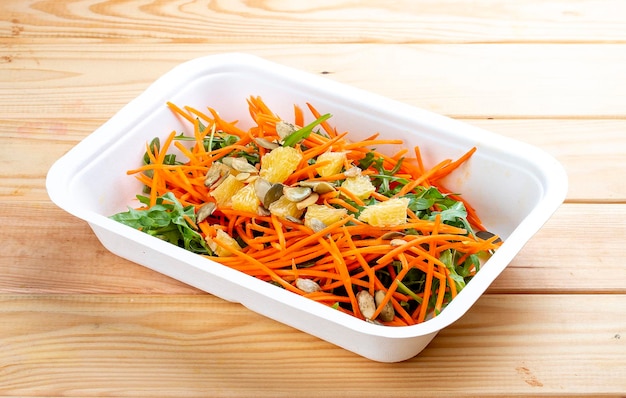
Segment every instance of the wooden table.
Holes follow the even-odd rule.
[[[12,396],[268,396],[612,396],[626,395],[626,4],[621,0],[439,1],[227,1],[3,0],[0,4],[0,245],[0,394]],[[51,164],[169,69],[196,56],[232,51],[247,52],[400,100],[539,146],[561,161],[569,174],[570,188],[566,201],[464,318],[440,333],[418,357],[394,365],[373,362],[110,254],[99,243],[86,224],[57,208],[47,197],[43,181]]]

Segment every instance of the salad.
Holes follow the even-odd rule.
[[[295,104],[293,117],[288,121],[273,112],[259,96],[246,99],[254,127],[243,129],[235,122],[224,120],[215,109],[200,110],[167,103],[174,113],[193,126],[193,135],[174,131],[162,142],[157,138],[146,144],[143,165],[127,172],[143,183],[145,191],[137,195],[140,205],[111,216],[115,220],[232,268],[369,322],[390,326],[414,325],[438,315],[457,295],[480,269],[481,263],[501,245],[501,238],[485,230],[474,210],[461,195],[447,190],[441,181],[470,158],[477,148],[472,148],[455,160],[446,159],[428,169],[423,165],[419,147],[401,150],[390,156],[377,148],[403,145],[401,140],[379,138],[377,133],[364,140],[351,142],[349,132],[338,132],[329,122],[331,114],[321,114],[312,104],[306,104],[311,123],[305,123],[305,112]]]

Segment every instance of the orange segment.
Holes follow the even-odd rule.
[[[264,155],[261,160],[260,177],[272,183],[282,183],[295,171],[302,158],[301,152],[292,147],[282,147],[282,146],[274,149],[270,152]]]
[[[367,206],[361,213],[358,218],[360,220],[376,227],[393,226],[401,225],[406,223],[408,205],[410,200],[407,198],[395,198],[375,204]]]

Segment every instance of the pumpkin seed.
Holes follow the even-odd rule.
[[[489,239],[495,236],[496,235],[488,231],[478,231],[474,234],[479,238],[485,240]],[[498,236],[498,238],[494,240],[494,243],[498,243],[502,241],[501,240]]]
[[[229,169],[223,164],[219,162],[214,162],[209,169],[206,174],[204,182],[205,186],[210,187],[223,178],[229,174]]]
[[[381,236],[381,239],[386,240],[390,240],[404,237],[406,235],[405,234],[399,231],[392,231],[386,233]]]
[[[279,199],[283,196],[283,184],[277,183],[271,186],[262,199],[262,203],[264,207],[268,208],[271,204]]]
[[[312,189],[308,187],[293,187],[285,186],[283,189],[283,193],[286,197],[288,199],[293,202],[300,202],[308,197],[312,194]]]
[[[240,181],[246,181],[250,178],[251,174],[247,172],[241,172],[235,176],[236,179]]]
[[[296,206],[299,210],[302,210],[307,207],[311,205],[316,203],[319,198],[319,196],[317,193],[313,193],[310,195],[305,199],[297,203]]]
[[[367,290],[361,290],[356,296],[358,306],[361,313],[365,318],[371,320],[376,310],[376,306],[374,298]]]
[[[317,292],[322,290],[319,284],[316,282],[310,279],[301,278],[297,278],[295,282],[297,288],[298,288],[306,293],[310,293]]]
[[[391,302],[387,300],[387,302],[383,307],[379,314],[378,318],[384,322],[388,322],[392,321],[395,315],[395,311]],[[374,296],[375,302],[377,306],[380,306],[385,296],[385,292],[382,290],[377,290]]]
[[[405,241],[407,240],[399,239],[393,239],[390,241],[390,245],[393,246],[401,246],[409,242]]]
[[[327,228],[327,225],[323,222],[316,218],[311,218],[308,223],[310,224],[308,225],[314,232],[318,232],[323,230],[323,229]]]
[[[271,188],[272,184],[268,181],[262,178],[259,178],[254,181],[254,186],[256,194],[259,200],[262,202],[269,189]]]
[[[287,220],[294,223],[302,225],[303,224],[302,220],[299,219],[290,215],[286,215],[285,218]],[[300,208],[299,210],[301,210]]]
[[[230,167],[237,171],[242,173],[257,174],[258,170],[254,166],[247,162],[244,158],[236,157],[232,158],[225,158],[226,159],[230,159]]]
[[[335,187],[331,184],[327,182],[321,181],[323,182],[307,181],[301,181],[298,185],[305,187],[309,187],[315,192],[319,194],[322,194],[336,191]]]
[[[198,209],[196,215],[196,223],[199,223],[203,221],[213,213],[216,208],[216,204],[213,202],[208,202],[204,204],[199,208]]]
[[[292,133],[298,130],[299,130],[299,128],[292,124],[288,122],[282,120],[276,123],[276,131],[280,138],[283,139]]]
[[[267,140],[263,138],[257,137],[258,138],[254,138],[255,143],[259,146],[266,149],[272,150],[280,146],[279,145],[279,144]]]

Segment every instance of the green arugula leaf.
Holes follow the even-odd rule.
[[[455,284],[457,292],[459,292],[466,286],[466,282],[464,278],[460,275],[457,272],[455,264],[455,257],[452,250],[449,249],[442,252],[440,256],[440,260],[445,264],[450,273],[450,275]]]
[[[467,211],[463,202],[457,201],[453,201],[452,205],[451,205],[440,212],[432,212],[429,218],[430,220],[434,220],[437,214],[441,214],[441,221],[453,226],[455,226],[466,229],[471,236],[475,235],[473,229],[467,218]],[[442,205],[441,207],[446,207]]]
[[[206,129],[206,127],[199,118],[196,118],[196,119],[198,123],[198,129],[200,133],[203,133]]]
[[[434,220],[437,214],[441,214],[441,222],[450,222],[454,223],[460,218],[467,218],[467,212],[463,203],[459,201],[457,201],[447,208],[440,212],[433,212],[430,217],[431,220]]]
[[[399,158],[393,169],[389,170],[384,168],[384,159],[381,157],[376,157],[371,151],[366,156],[367,160],[365,163],[370,165],[367,167],[372,167],[379,173],[370,175],[372,183],[376,188],[377,192],[388,197],[392,197],[401,190],[403,186],[409,183],[407,179],[398,177],[394,177],[401,167],[404,158]]]
[[[366,153],[366,156],[359,161],[358,166],[361,170],[365,170],[369,168],[374,162],[376,160],[375,153],[372,151]]]
[[[421,304],[423,300],[421,297],[417,296],[417,294],[408,287],[402,282],[396,278],[395,282],[397,285],[399,291],[408,295],[412,297],[417,303]]]
[[[172,193],[169,192],[157,199],[157,204],[147,209],[140,210],[129,208],[128,211],[115,214],[109,218],[186,249],[195,253],[206,254],[210,254],[210,250],[201,235],[188,224],[184,216],[189,217],[192,221],[195,220],[195,212],[193,206],[182,207],[182,205]],[[141,203],[145,204],[149,199],[144,196],[138,195],[137,198]]]
[[[477,273],[480,268],[480,262],[479,257],[475,254],[470,254],[467,258],[462,265],[457,265],[456,268],[458,274],[464,278],[471,278],[470,272],[474,268]]]
[[[330,114],[325,114],[306,126],[300,129],[295,131],[284,138],[282,146],[294,146],[295,144],[308,137],[315,127],[328,119],[333,115]]]
[[[160,149],[160,139],[156,136],[150,143],[146,152],[143,157],[143,164],[146,165],[151,163],[150,156],[149,157],[150,153],[154,158]]]
[[[409,196],[411,200],[410,199],[409,205],[409,209],[416,213],[429,209],[435,204],[435,200],[430,198],[418,197],[413,196],[413,197]]]

